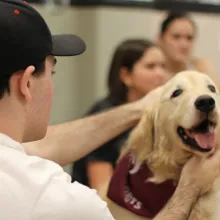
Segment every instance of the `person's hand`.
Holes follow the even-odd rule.
[[[207,157],[201,157],[197,155],[193,156],[185,165],[182,170],[181,177],[179,183],[180,186],[187,186],[192,188],[192,190],[196,190],[198,192],[199,196],[207,192],[211,189],[212,185],[217,177],[220,173],[220,149],[217,149],[211,156]]]
[[[134,103],[135,107],[139,110],[143,111],[145,108],[153,106],[152,105],[152,104],[158,101],[161,95],[161,93],[163,86],[161,86],[154,89],[151,91],[145,96],[139,100],[135,102]]]

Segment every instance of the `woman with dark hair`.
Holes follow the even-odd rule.
[[[205,58],[192,57],[192,52],[197,33],[197,28],[195,23],[187,13],[183,12],[171,11],[163,21],[162,21],[160,29],[160,34],[158,40],[158,44],[162,49],[166,56],[167,60],[167,70],[171,77],[176,73],[181,71],[190,69],[195,70],[206,73],[218,84],[217,78],[214,72],[213,66],[209,60]]]
[[[118,45],[113,55],[109,70],[108,79],[108,93],[107,97],[99,101],[92,107],[88,113],[88,115],[97,113],[122,104],[135,101],[145,96],[148,92],[161,85],[166,81],[167,77],[165,67],[166,60],[162,51],[150,41],[142,39],[129,39]],[[102,146],[74,164],[73,169],[72,178],[77,181],[92,188],[97,188],[109,178],[111,177],[122,147],[126,140],[130,131],[129,130]]]
[[[139,77],[140,73],[132,74],[135,65],[141,58],[145,58],[142,63],[149,58],[154,59],[151,64],[146,62],[146,65],[152,64],[152,66],[143,66],[143,68],[148,69],[154,70],[158,68],[158,64],[164,68],[165,64],[163,54],[161,57],[161,52],[152,42],[145,40],[138,39],[136,40],[127,40],[120,44],[117,48],[113,56],[112,63],[111,61],[108,77],[108,87],[109,93],[108,98],[113,105],[118,105],[126,103],[128,101],[134,101],[142,97],[147,93],[153,88],[157,87],[158,83],[160,84],[161,72],[161,68],[159,74],[159,79],[156,78],[155,82],[153,81],[149,84],[151,80],[147,79],[147,83],[150,85],[143,84],[145,85],[139,84],[143,82],[141,82],[136,81],[139,85],[131,85],[135,82],[132,78]],[[151,74],[147,77],[154,77],[155,74]],[[156,57],[158,52],[159,58],[155,60],[155,55]],[[162,78],[164,77],[164,73],[162,73]],[[142,70],[142,74],[146,74]],[[144,79],[140,78],[141,81]],[[144,57],[142,56],[147,55]]]

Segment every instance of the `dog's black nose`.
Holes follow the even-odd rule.
[[[215,108],[215,100],[211,97],[207,95],[204,95],[200,96],[196,99],[195,104],[195,106],[199,111],[207,113],[211,111]]]

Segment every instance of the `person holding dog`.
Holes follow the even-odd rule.
[[[1,219],[42,220],[80,219],[112,220],[113,218],[106,205],[97,195],[95,191],[76,183],[72,184],[70,178],[57,163],[64,164],[71,162],[81,157],[137,122],[141,116],[142,109],[153,99],[157,97],[156,92],[135,103],[125,105],[105,113],[76,121],[50,127],[47,129],[52,102],[53,94],[52,72],[56,62],[55,56],[74,56],[85,52],[85,44],[80,38],[74,35],[64,35],[52,36],[48,27],[44,20],[38,12],[26,2],[19,0],[0,0],[0,26],[1,34],[0,41],[1,47],[0,114],[0,165],[1,184],[0,193]],[[200,195],[200,191],[207,185],[207,179],[212,180],[216,175],[212,172],[208,172],[204,181],[193,179],[208,170],[216,170],[220,162],[216,159],[217,153],[203,163],[196,158],[192,159],[185,168],[182,178],[174,195],[167,206],[155,220],[174,219],[178,220],[187,219],[185,214],[189,213],[195,199]],[[22,143],[35,141],[42,140],[24,147]],[[104,132],[102,137],[96,137],[95,132]],[[181,198],[188,193],[187,199],[180,204]],[[190,173],[195,170],[195,175]]]

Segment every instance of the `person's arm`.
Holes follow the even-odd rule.
[[[97,190],[107,181],[110,179],[113,173],[113,167],[111,163],[106,161],[89,161],[87,165],[87,174],[89,182],[90,187]]]
[[[193,206],[196,202],[198,198],[199,194],[198,189],[193,187],[193,185],[191,186],[187,186],[182,185],[184,186],[179,186],[172,197],[166,205],[165,208],[152,220],[188,220]]]
[[[63,166],[73,162],[81,158],[113,138],[127,129],[133,126],[137,123],[141,116],[142,112],[142,108],[138,107],[138,105],[132,103],[114,109],[109,111],[85,118],[57,125],[53,125],[48,127],[47,134],[45,138],[39,141],[24,144],[25,150],[29,155],[36,155],[56,162]]]
[[[114,166],[115,166],[120,155],[120,152],[126,141],[129,133],[129,131],[126,131],[126,132],[118,136],[100,147],[86,156],[87,166],[86,168],[89,185],[92,188],[99,190],[100,187],[111,178],[112,175],[114,170]]]
[[[63,166],[72,163],[77,160],[86,155],[97,148],[115,137],[121,133],[134,126],[139,120],[142,114],[143,109],[149,105],[159,97],[160,88],[158,88],[149,93],[146,97],[136,102],[124,105],[108,111],[92,116],[86,118],[73,121],[57,125],[49,126],[46,137],[39,141],[24,144],[25,151],[30,155],[34,155],[51,160]]]

